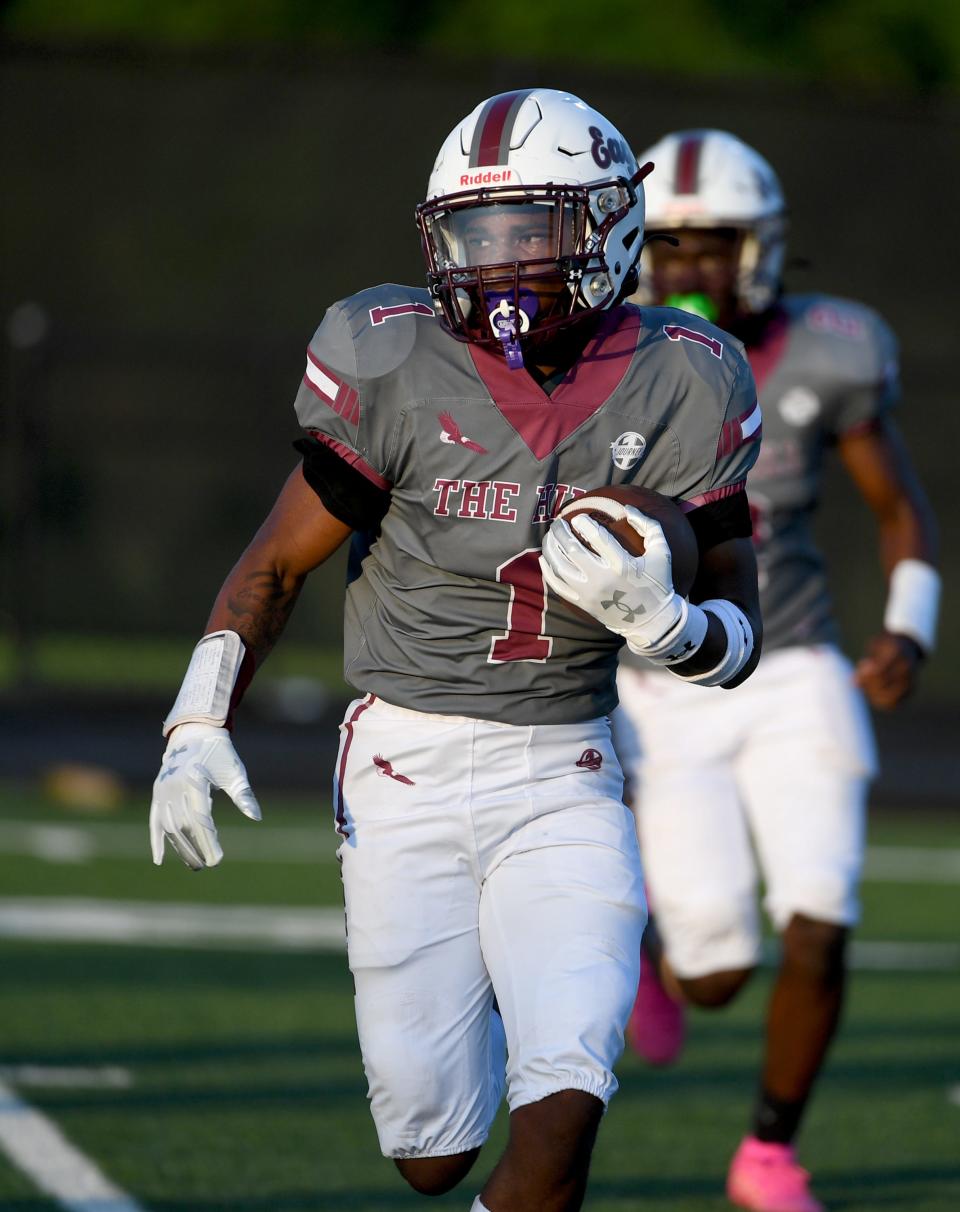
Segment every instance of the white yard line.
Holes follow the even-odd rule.
[[[872,846],[867,848],[864,875],[865,881],[880,882],[953,883],[960,882],[960,849],[887,846]]]
[[[23,1087],[67,1089],[79,1088],[90,1089],[128,1089],[133,1085],[130,1070],[115,1066],[104,1066],[95,1068],[52,1066],[29,1064],[0,1066],[0,1081]]]
[[[211,949],[238,947],[257,950],[340,951],[346,949],[343,908],[324,907],[312,909],[277,906],[219,906],[156,902],[130,902],[81,898],[35,898],[0,898],[0,937],[19,940],[147,945]]]
[[[85,863],[97,858],[149,859],[145,811],[143,823],[102,821],[75,823],[40,823],[18,820],[0,821],[0,853],[36,858],[55,863]],[[269,818],[260,826],[230,826],[226,832],[225,848],[231,861],[251,862],[327,863],[335,861],[335,839],[327,817],[319,813],[315,825],[270,827]],[[960,848],[923,848],[878,845],[867,847],[864,877],[867,882],[960,883]]]
[[[945,942],[920,942],[865,940],[853,940],[849,948],[849,965],[852,970],[869,971],[901,972],[920,971],[945,972],[960,971],[960,944]],[[769,967],[779,963],[779,945],[774,939],[766,939],[763,946],[763,965]]]
[[[898,942],[854,939],[850,945],[850,965],[854,970],[895,971],[951,971],[960,970],[960,944],[941,942]]]
[[[0,898],[0,938],[52,942],[101,943],[208,949],[238,948],[251,950],[325,952],[345,950],[344,914],[340,907],[228,906],[155,902],[131,902],[82,898],[34,898]],[[960,944],[946,942],[853,941],[849,958],[854,969],[884,971],[960,971]],[[764,950],[764,964],[777,963],[778,945],[771,939]]]
[[[149,860],[149,842],[147,838],[147,816],[145,810],[142,824],[127,822],[42,823],[19,821],[0,821],[0,854],[29,857],[56,863],[85,863],[97,858],[116,858]],[[225,846],[231,859],[246,862],[322,863],[335,861],[336,841],[332,825],[322,816],[314,827],[298,826],[273,828],[253,824],[225,830]]]
[[[40,1191],[51,1197],[67,1212],[144,1212],[143,1206],[110,1181],[87,1156],[78,1150],[47,1117],[21,1098],[6,1082],[0,1080],[0,1147],[16,1168],[28,1176]]]

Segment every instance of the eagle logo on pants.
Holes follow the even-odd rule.
[[[391,762],[380,755],[373,756],[373,763],[377,769],[380,776],[387,777],[406,785],[415,785],[413,780],[405,776],[394,771]]]

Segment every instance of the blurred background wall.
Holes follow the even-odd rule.
[[[57,681],[55,670],[37,675],[36,647],[59,635],[68,646],[125,636],[135,684],[137,642],[170,637],[188,654],[223,576],[261,519],[295,460],[293,403],[305,346],[329,302],[381,280],[421,283],[424,272],[412,214],[438,146],[452,124],[489,93],[536,84],[570,89],[610,116],[639,151],[669,129],[706,125],[728,128],[758,148],[778,169],[791,209],[791,252],[810,264],[790,269],[787,286],[849,295],[879,308],[900,336],[905,390],[900,422],[942,523],[945,593],[941,648],[899,730],[900,738],[949,735],[960,715],[960,640],[950,622],[960,576],[956,542],[956,287],[959,274],[960,14],[956,5],[816,0],[808,4],[679,0],[661,13],[616,2],[590,11],[564,1],[548,6],[488,3],[478,27],[472,5],[268,3],[87,3],[83,15],[41,0],[22,0],[0,8],[0,133],[2,252],[2,575],[0,677],[8,707],[27,686]],[[819,523],[850,652],[879,624],[884,594],[871,519],[834,468]],[[328,650],[339,644],[342,568],[338,563],[315,574],[290,628],[289,640]],[[945,782],[956,769],[947,738],[938,751]],[[184,665],[174,659],[162,681],[175,689]]]

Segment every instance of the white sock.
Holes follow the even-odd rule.
[[[479,1195],[475,1200],[471,1207],[470,1212],[490,1212],[481,1201]]]

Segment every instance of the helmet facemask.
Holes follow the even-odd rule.
[[[642,170],[629,180],[620,178],[582,185],[504,186],[462,191],[428,200],[416,208],[428,270],[427,281],[441,323],[456,339],[502,349],[510,368],[523,367],[523,345],[530,346],[544,334],[578,322],[593,312],[616,303],[614,286],[639,255],[642,205],[636,230],[611,244],[610,235],[638,203],[637,185],[646,171]],[[610,253],[616,257],[615,266],[607,264]]]

